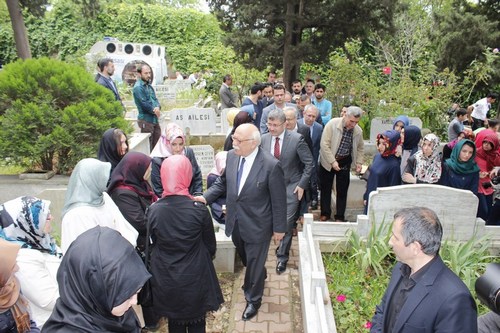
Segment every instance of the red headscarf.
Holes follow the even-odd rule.
[[[181,195],[186,196],[192,199],[193,198],[189,193],[189,188],[193,175],[191,163],[188,158],[183,155],[172,155],[163,161],[160,172],[161,182],[164,190],[161,197],[176,195]]]
[[[498,150],[499,146],[499,141],[496,132],[491,131],[491,133],[487,133],[484,137],[482,141],[481,146],[477,147],[476,157],[486,160],[487,164],[487,171],[491,171],[495,167],[497,162],[498,162],[499,156]],[[492,147],[491,151],[484,151],[482,145],[485,141],[491,143]]]

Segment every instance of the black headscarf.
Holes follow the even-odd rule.
[[[57,274],[60,296],[49,319],[43,326],[43,332],[57,333],[74,332],[119,332],[136,333],[140,332],[140,323],[132,307],[122,317],[117,317],[111,314],[112,308],[123,303],[135,294],[151,276],[147,271],[144,264],[132,245],[115,230],[105,227],[96,226],[80,235],[71,245],[64,256]]]
[[[98,160],[105,162],[111,162],[111,171],[115,168],[122,158],[123,156],[119,153],[116,139],[115,138],[115,130],[121,131],[120,129],[110,128],[104,132],[103,136],[100,143],[98,151]],[[128,147],[128,141],[127,144]]]
[[[137,193],[137,194],[150,200],[153,200],[153,192],[151,187],[147,180],[144,180],[144,175],[151,163],[151,157],[139,152],[128,152],[118,164],[111,174],[110,182],[107,191],[110,195],[117,187],[125,187]]]

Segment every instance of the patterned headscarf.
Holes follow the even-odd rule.
[[[164,160],[161,166],[160,175],[163,188],[164,189],[162,197],[176,195],[183,195],[192,198],[189,192],[189,187],[193,176],[192,169],[192,165],[188,158],[182,155],[174,155]]]
[[[165,158],[174,154],[171,147],[171,142],[177,138],[181,138],[184,144],[185,142],[185,137],[184,133],[182,129],[178,124],[172,122],[167,125],[162,134],[156,145],[150,155],[152,158],[157,157]],[[181,153],[184,154],[184,151]]]
[[[394,130],[387,130],[387,131],[377,135],[377,145],[381,138],[382,139],[383,139],[385,143],[385,151],[381,154],[383,157],[387,157],[393,155],[395,155],[397,147],[400,141],[400,134],[398,131]]]
[[[54,241],[49,234],[45,233],[44,230],[50,211],[49,209],[50,201],[44,200],[29,196],[23,196],[6,202],[0,206],[0,237],[8,241],[17,243],[23,248],[28,248],[37,250],[55,255],[59,255]]]
[[[439,139],[436,135],[431,133],[426,135],[422,141],[422,145],[425,141],[432,143],[432,151],[431,155],[427,158],[420,149],[414,156],[416,161],[415,170],[413,175],[418,181],[431,184],[438,182],[441,176],[442,168],[441,155],[438,149],[440,143]]]

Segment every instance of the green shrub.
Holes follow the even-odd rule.
[[[115,101],[112,92],[96,83],[85,69],[56,60],[42,58],[16,62],[8,65],[0,73],[0,124],[2,128],[0,135],[0,157],[9,158],[23,166],[34,169],[53,170],[60,172],[70,171],[79,160],[86,157],[95,156],[98,144],[103,132],[110,127],[118,127],[130,132],[129,124],[123,118],[121,104]]]

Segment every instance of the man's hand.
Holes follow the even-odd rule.
[[[339,165],[337,161],[334,161],[332,164],[332,168],[336,171],[340,171],[340,169]]]
[[[274,243],[276,244],[282,240],[285,234],[286,233],[280,233],[274,232],[273,235]]]
[[[206,205],[207,203],[206,199],[202,196],[195,196],[194,195],[193,200],[200,202],[201,202]]]
[[[299,202],[302,198],[304,193],[304,189],[300,188],[302,187],[297,186],[294,191],[293,194],[297,193],[298,198]]]
[[[160,112],[160,108],[159,107],[155,107],[153,110],[153,111],[157,117],[158,118],[160,118],[161,114]]]
[[[359,174],[362,170],[362,164],[356,163],[356,173],[357,173]]]

